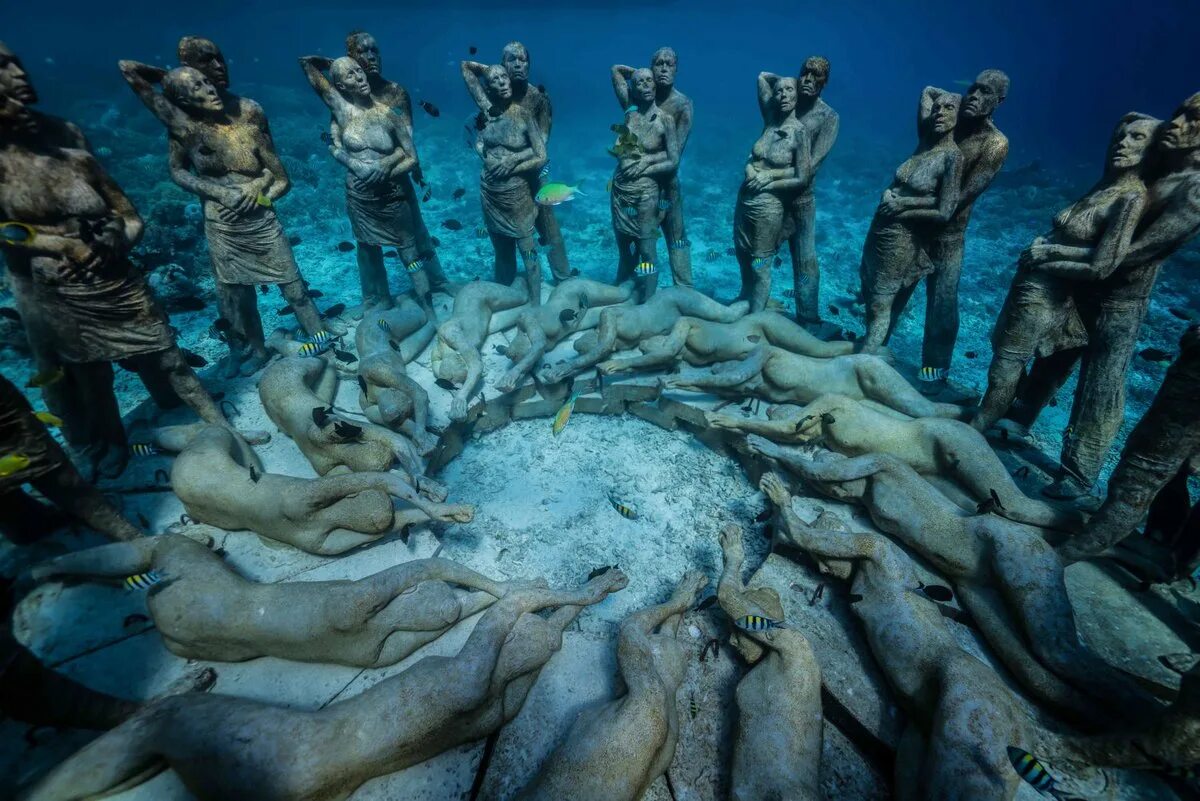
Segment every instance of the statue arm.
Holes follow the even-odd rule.
[[[230,189],[216,182],[198,175],[191,170],[191,163],[185,147],[172,137],[169,141],[169,163],[171,178],[180,187],[192,194],[228,206],[226,201],[230,199]]]
[[[735,417],[721,413],[711,412],[706,414],[706,418],[711,425],[716,428],[740,432],[744,434],[757,434],[774,441],[797,441],[797,428],[800,422],[793,420],[779,420],[744,418]]]
[[[536,122],[547,143],[550,137],[552,128],[553,113],[551,101],[548,94],[543,90],[539,90],[541,93],[542,101],[539,105]]]
[[[920,138],[927,122],[929,121],[932,115],[932,108],[934,99],[942,94],[942,90],[932,86],[926,86],[922,91],[919,102],[917,122],[917,132],[918,138]]]
[[[155,546],[162,541],[162,537],[147,537],[140,539],[103,545],[60,556],[35,565],[31,570],[32,579],[38,581],[62,577],[123,578],[151,570]]]
[[[611,79],[616,98],[620,106],[623,111],[630,106],[629,80],[635,69],[625,65],[613,65],[611,68]]]
[[[93,172],[98,191],[108,204],[120,226],[121,243],[113,243],[117,252],[124,254],[133,248],[141,238],[144,230],[144,224],[134,205],[113,178],[89,154],[88,159],[89,165]]]
[[[680,146],[676,127],[674,122],[669,115],[659,112],[659,118],[663,125],[664,131],[664,151],[657,160],[650,164],[644,171],[643,175],[654,175],[674,172],[678,169],[680,156]]]
[[[811,144],[811,169],[809,177],[810,183],[812,177],[820,168],[835,144],[840,128],[840,119],[836,112],[831,112],[814,134]]]
[[[775,533],[782,542],[818,557],[826,559],[880,561],[882,538],[877,535],[814,528],[805,524],[792,509],[789,502],[779,506],[781,525]]]
[[[1115,206],[1111,223],[1106,228],[1100,240],[1094,248],[1090,259],[1080,261],[1053,259],[1036,263],[1035,270],[1049,274],[1081,280],[1101,280],[1111,275],[1125,259],[1135,230],[1145,206],[1145,197],[1139,193],[1125,196]]]
[[[679,115],[679,119],[675,121],[679,146],[680,155],[681,157],[688,141],[693,124],[693,105],[690,99],[684,105]]]
[[[290,177],[275,148],[273,139],[266,116],[260,110],[257,122],[261,138],[258,152],[264,171],[265,186],[261,191],[274,202],[289,193],[291,186]]]
[[[529,148],[518,153],[513,156],[519,160],[512,173],[537,172],[547,163],[546,138],[541,131],[535,119],[530,115],[526,115],[526,135]]]
[[[609,360],[601,369],[608,374],[672,363],[684,349],[692,325],[686,320],[682,318],[675,323],[672,329],[657,348],[643,348],[642,353],[638,356]]]
[[[336,89],[325,74],[325,70],[329,69],[331,63],[329,59],[321,56],[303,56],[299,61],[303,71],[311,86],[322,100],[331,110],[335,110],[335,104],[341,100]]]
[[[773,95],[774,88],[779,79],[777,75],[767,72],[760,72],[757,81],[757,99],[764,125],[771,125],[771,110],[770,106]]]
[[[154,87],[161,82],[167,71],[161,68],[130,60],[120,60],[118,65],[124,79],[141,101],[161,123],[169,128],[176,127],[182,123],[186,115]]]
[[[482,83],[482,77],[486,71],[487,66],[478,62],[464,60],[461,64],[461,73],[467,89],[473,100],[482,111],[486,112],[492,107]]]

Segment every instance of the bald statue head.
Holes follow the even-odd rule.
[[[670,47],[662,47],[655,51],[651,58],[651,69],[656,86],[665,90],[671,89],[674,85],[677,71],[678,59],[676,52]]]
[[[171,70],[164,77],[162,83],[164,96],[174,104],[187,111],[204,114],[221,113],[224,109],[224,105],[216,88],[203,72],[192,67],[182,66]]]
[[[0,41],[0,97],[8,97],[25,105],[37,103],[38,97],[29,77],[17,55],[4,43]]]
[[[797,79],[797,90],[800,95],[811,98],[819,97],[828,82],[830,74],[830,62],[823,56],[810,56],[804,63]]]
[[[988,69],[981,72],[968,90],[961,107],[961,116],[967,120],[978,120],[990,117],[998,106],[1006,99],[1009,90],[1010,80],[1005,72],[995,69]]]
[[[501,64],[507,72],[512,81],[523,84],[528,82],[530,69],[530,58],[526,48],[520,41],[512,41],[505,45],[502,51]]]
[[[354,100],[358,99],[363,100],[371,98],[370,85],[365,70],[355,58],[348,56],[344,56],[335,60],[330,67],[330,79],[342,95],[348,99]]]
[[[229,88],[229,78],[226,60],[217,45],[209,39],[193,36],[186,36],[180,39],[178,46],[178,58],[181,65],[198,70],[205,75],[216,88],[223,90]]]
[[[1200,93],[1196,93],[1184,101],[1174,113],[1163,129],[1160,141],[1162,148],[1169,151],[1192,151],[1200,149]]]
[[[368,32],[359,30],[351,32],[346,39],[346,46],[347,54],[357,62],[368,75],[377,75],[381,74],[382,64],[380,50],[376,39]]]

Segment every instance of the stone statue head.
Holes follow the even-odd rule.
[[[465,361],[459,353],[448,345],[439,337],[435,342],[431,355],[431,370],[437,378],[446,380],[456,385],[465,383],[467,376],[467,366]]]
[[[936,138],[952,132],[957,124],[962,95],[949,92],[940,92],[932,98],[929,118],[927,122],[928,128],[927,132]]]
[[[0,93],[0,136],[23,136],[36,134],[39,128],[38,120],[31,110],[23,103],[9,95]]]
[[[227,63],[221,51],[213,41],[205,38],[193,36],[185,36],[178,42],[178,57],[181,65],[193,68],[202,72],[217,89],[226,89],[230,86]]]
[[[798,94],[805,97],[815,98],[820,96],[829,79],[830,71],[830,62],[823,56],[809,56],[804,63],[797,79],[797,86]]]
[[[657,86],[666,89],[672,88],[675,82],[678,60],[676,52],[671,47],[661,47],[653,54],[650,61],[654,80]]]
[[[399,390],[387,388],[377,390],[376,395],[377,406],[381,418],[387,426],[399,425],[412,416],[414,406],[411,396]]]
[[[654,102],[656,95],[656,81],[653,71],[644,67],[634,71],[630,79],[632,97],[645,103]]]
[[[796,108],[797,104],[798,89],[796,79],[785,77],[776,82],[773,93],[773,100],[780,115],[785,116],[793,112]]]
[[[1200,148],[1200,92],[1186,99],[1172,116],[1163,129],[1161,140],[1161,145],[1164,149],[1172,151],[1188,151]]]
[[[1135,170],[1141,167],[1162,121],[1144,114],[1132,112],[1123,116],[1117,125],[1110,141],[1105,165],[1112,170],[1121,171]]]
[[[382,67],[382,61],[378,43],[372,35],[364,31],[353,31],[346,38],[346,47],[347,55],[356,61],[368,75],[380,75]]]
[[[0,41],[0,95],[12,98],[22,104],[28,105],[36,103],[38,98],[30,79],[19,58],[4,43]]]
[[[485,71],[485,89],[490,100],[494,103],[500,101],[509,101],[512,97],[512,78],[504,65],[492,65]]]
[[[174,68],[167,73],[162,82],[164,96],[174,104],[186,110],[204,113],[218,113],[224,111],[224,104],[215,86],[200,70],[186,66]]]
[[[520,83],[528,82],[530,67],[530,58],[526,48],[520,41],[512,41],[505,45],[502,51],[501,65],[508,73],[510,80]]]
[[[369,99],[371,95],[370,85],[365,70],[355,58],[348,56],[343,56],[334,60],[330,68],[330,78],[332,82],[342,95],[348,99]]]
[[[505,356],[514,363],[525,357],[530,351],[532,346],[528,335],[523,331],[518,331],[511,341],[507,345],[505,349]]]
[[[961,116],[966,119],[979,119],[991,116],[999,104],[1007,98],[1010,82],[1009,77],[1002,71],[995,69],[987,69],[978,74],[975,80],[968,90],[962,104]]]

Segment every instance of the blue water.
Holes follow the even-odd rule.
[[[532,53],[532,82],[546,85],[556,110],[550,152],[554,177],[592,190],[559,214],[573,265],[594,278],[611,278],[616,265],[603,186],[611,171],[608,125],[620,118],[607,73],[612,62],[642,65],[656,47],[668,43],[680,53],[679,88],[694,99],[696,124],[681,170],[698,287],[725,299],[737,292],[737,265],[726,253],[742,163],[761,126],[755,98],[755,78],[760,69],[794,75],[806,55],[823,54],[833,63],[825,98],[842,115],[841,137],[818,179],[818,245],[824,276],[822,303],[833,320],[861,332],[859,313],[850,306],[863,239],[881,189],[915,144],[915,104],[925,84],[957,89],[985,67],[1003,68],[1012,78],[1011,93],[995,119],[1011,140],[1010,168],[1040,161],[1047,177],[1037,186],[994,187],[977,206],[970,231],[962,291],[964,324],[956,356],[955,381],[981,391],[990,350],[988,336],[1019,251],[1096,178],[1114,120],[1131,109],[1163,117],[1198,87],[1200,56],[1194,45],[1200,7],[1194,0],[1018,2],[644,3],[271,3],[218,1],[205,3],[27,3],[5,9],[1,36],[23,57],[42,96],[41,109],[77,120],[148,222],[141,258],[148,267],[175,262],[201,278],[208,273],[204,240],[186,207],[194,200],[168,181],[164,132],[127,90],[115,66],[120,57],[173,66],[176,40],[185,33],[212,37],[229,59],[233,90],[263,103],[295,189],[278,205],[287,231],[302,239],[296,250],[303,274],[331,302],[357,300],[353,253],[338,253],[335,243],[351,238],[343,210],[342,173],[318,138],[328,118],[296,64],[303,54],[342,55],[344,33],[359,26],[373,32],[383,49],[384,74],[442,110],[436,119],[416,110],[417,144],[436,193],[423,209],[452,278],[490,275],[490,246],[472,233],[481,220],[476,198],[477,162],[462,142],[461,122],[475,110],[459,78],[458,63],[476,45],[480,60],[497,60],[503,43],[520,38]],[[1140,346],[1172,349],[1184,324],[1165,311],[1173,305],[1200,311],[1194,279],[1200,252],[1194,245],[1177,254],[1163,273]],[[1127,426],[1141,414],[1161,379],[1163,368],[1139,362],[1131,376]],[[176,315],[184,346],[216,358],[221,351],[202,335],[215,312]],[[902,362],[916,360],[923,300],[917,297],[893,345]],[[1036,431],[1053,453],[1069,402],[1047,412]],[[126,376],[122,400],[136,402],[143,392]],[[291,322],[273,318],[274,300],[263,304],[266,326]],[[773,294],[782,301],[786,270],[778,270]],[[452,217],[465,225],[459,232],[444,231],[439,223]],[[460,202],[450,197],[457,186],[468,190]]]

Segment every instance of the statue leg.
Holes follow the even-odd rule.
[[[866,331],[860,345],[860,352],[869,353],[876,353],[883,347],[889,336],[893,317],[893,307],[897,297],[897,293],[876,291],[866,287],[864,291],[866,303],[865,325]]]
[[[517,273],[516,254],[516,243],[511,238],[488,232],[494,249],[494,264],[493,281],[510,287],[515,281]]]
[[[921,376],[931,394],[935,394],[946,385],[960,324],[958,297],[963,257],[965,231],[956,227],[934,238],[930,250],[930,257],[936,268],[926,279],[926,309]]]
[[[242,294],[237,285],[227,284],[217,281],[216,286],[217,301],[220,318],[229,323],[229,328],[224,334],[229,352],[224,374],[226,378],[238,377],[242,363],[246,360],[249,341],[246,335],[243,321]],[[257,307],[255,313],[257,317]]]
[[[534,238],[530,236],[518,241],[518,247],[525,272],[525,278],[528,290],[529,305],[536,306],[541,306],[542,267]]]
[[[360,243],[357,247],[356,256],[360,282],[363,309],[372,308],[383,310],[392,308],[393,304],[390,291],[387,273],[383,262],[382,247],[378,245]]]
[[[669,259],[674,285],[689,287],[693,286],[691,259],[691,244],[687,238],[685,227],[682,194],[677,171],[672,177],[665,190],[663,197],[669,203],[661,223],[661,229],[668,247]]]
[[[178,396],[206,422],[228,428],[230,425],[192,369],[186,362],[181,350],[177,345],[166,350],[134,357],[141,369],[163,375]]]
[[[90,443],[86,449],[86,455],[93,471],[92,480],[98,475],[113,479],[123,472],[128,462],[128,440],[113,386],[114,377],[112,365],[107,361],[74,365],[73,371],[80,377],[82,386],[91,391],[87,397],[89,408]]]
[[[302,278],[285,284],[280,285],[280,292],[292,307],[297,321],[304,332],[310,337],[327,329],[308,292]],[[255,317],[258,318],[257,311],[257,305],[255,305]],[[261,332],[261,322],[259,318],[258,325]],[[251,297],[253,297],[253,288],[251,288]],[[386,275],[384,279],[386,285]]]
[[[85,482],[63,454],[64,464],[57,469],[34,480],[31,484],[57,506],[113,540],[131,540],[141,538],[143,533],[122,517],[118,511],[91,485]]]
[[[815,244],[815,201],[811,192],[804,192],[792,203],[796,229],[789,241],[789,246],[792,263],[797,322],[803,325],[812,325],[821,323],[819,300],[820,273]]]
[[[1016,398],[1004,418],[1013,422],[1028,432],[1046,406],[1050,405],[1075,368],[1082,354],[1082,348],[1068,348],[1049,355],[1036,357],[1028,370],[1019,380]]]
[[[415,195],[415,187],[410,198],[410,207],[413,211],[415,241],[419,256],[424,263],[428,276],[429,283],[432,291],[444,291],[448,283],[432,237],[425,222]],[[411,180],[408,185],[412,187]]]
[[[7,717],[32,725],[106,730],[116,727],[140,709],[139,703],[96,692],[44,666],[35,655],[11,638],[6,631],[2,636],[7,642],[0,644],[0,651],[7,653],[17,652],[7,662],[7,666],[0,674],[0,708]]]
[[[865,354],[840,357],[851,362],[855,377],[864,398],[877,402],[913,417],[942,417],[960,420],[967,412],[964,408],[952,404],[932,402],[926,398],[888,364],[878,357]]]
[[[553,207],[539,205],[535,226],[542,244],[548,248],[548,260],[552,275],[555,282],[561,282],[568,279],[573,275],[569,264],[564,240]]]
[[[921,793],[922,771],[928,749],[928,744],[919,727],[910,720],[905,725],[897,745],[894,775],[895,801],[924,801]]]
[[[637,244],[637,239],[617,231],[615,235],[618,251],[618,266],[614,284],[619,285],[635,279],[635,269],[638,263]]]
[[[1136,347],[1138,333],[1148,305],[1148,300],[1117,298],[1094,303],[1082,298],[1077,301],[1081,314],[1088,323],[1088,338],[1072,409],[1070,435],[1064,439],[1061,462],[1065,470],[1064,476],[1047,488],[1047,494],[1053,497],[1072,498],[1087,493],[1097,480],[1105,458],[1123,422],[1126,378]]]

